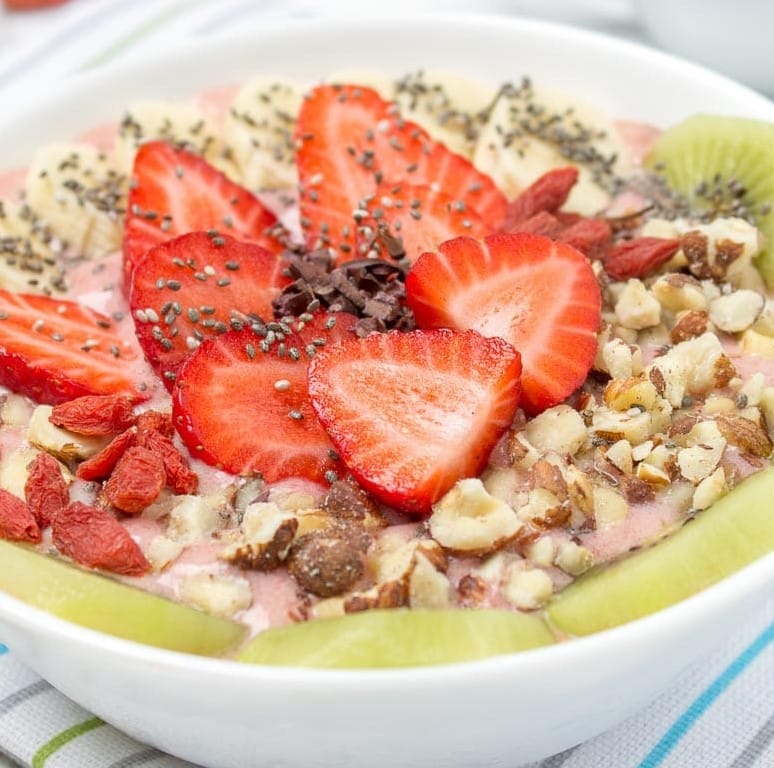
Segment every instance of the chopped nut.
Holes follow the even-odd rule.
[[[626,440],[632,444],[637,444],[642,442],[652,434],[652,417],[647,411],[635,410],[621,412],[599,407],[593,414],[591,430],[594,435],[602,440],[612,443],[622,440]]]
[[[704,414],[712,415],[722,413],[728,413],[736,411],[736,404],[734,400],[726,396],[713,393],[708,396],[705,401],[703,407]]]
[[[434,505],[429,524],[431,534],[443,547],[452,551],[473,554],[482,554],[498,549],[514,539],[524,526],[511,507],[487,493],[480,478],[462,479]]]
[[[738,447],[745,453],[755,456],[766,457],[770,455],[773,447],[772,442],[764,429],[759,425],[741,415],[727,414],[719,414],[715,419],[720,432],[729,443]]]
[[[762,373],[756,372],[742,385],[737,394],[737,402],[743,400],[744,405],[739,405],[740,408],[751,406],[757,406],[761,403],[761,398],[765,384],[765,378]]]
[[[618,338],[614,338],[603,346],[600,353],[601,363],[599,370],[609,373],[611,377],[625,379],[640,373],[643,367],[640,347],[630,345]]]
[[[760,252],[762,245],[762,234],[753,226],[741,218],[717,218],[712,223],[696,226],[682,236],[682,249],[688,259],[690,272],[701,279],[711,278],[715,280],[734,279],[743,274],[750,266],[753,258]]]
[[[571,513],[570,503],[564,503],[548,490],[541,488],[535,488],[529,492],[527,503],[518,509],[518,515],[519,519],[541,528],[551,528],[560,526],[565,524],[569,518]]]
[[[612,409],[618,411],[626,411],[633,407],[640,407],[646,410],[652,409],[658,396],[656,389],[652,382],[643,375],[623,379],[614,379],[609,382],[604,391],[604,402]]]
[[[523,432],[515,431],[511,431],[508,436],[507,451],[509,460],[514,467],[521,469],[528,469],[539,457],[539,453],[534,446],[532,446]]]
[[[548,535],[544,535],[529,544],[525,549],[525,555],[533,564],[548,568],[552,565],[556,552],[556,548],[553,539]]]
[[[581,449],[587,437],[586,428],[582,415],[568,405],[558,405],[544,411],[529,422],[525,427],[524,432],[530,444],[540,452],[553,451],[562,455],[573,455]]]
[[[560,569],[573,576],[578,576],[590,569],[594,564],[594,558],[592,553],[586,548],[571,541],[565,541],[560,544],[558,553],[555,559],[555,563]]]
[[[678,452],[677,459],[682,476],[692,482],[697,483],[709,475],[715,470],[719,463],[726,445],[726,441],[723,437],[711,439],[702,444],[693,445]]]
[[[694,491],[692,502],[692,507],[697,510],[702,510],[707,508],[724,495],[728,491],[727,487],[725,473],[721,466],[710,475],[701,481],[697,486]]]
[[[219,553],[219,557],[241,568],[267,572],[278,568],[287,557],[298,528],[298,519],[283,511],[274,503],[257,502],[247,507],[242,525],[242,537]]]
[[[720,297],[711,302],[709,306],[709,317],[715,326],[726,332],[737,333],[745,330],[751,327],[763,311],[765,299],[760,293],[750,290],[742,289]]]
[[[639,504],[649,502],[655,498],[655,491],[652,485],[637,476],[633,475],[623,477],[620,482],[620,488],[626,501],[630,504]]]
[[[553,584],[551,579],[545,571],[538,569],[512,569],[503,587],[503,594],[509,602],[521,610],[535,610],[544,606],[550,598],[553,592]]]
[[[332,618],[345,615],[345,600],[340,597],[332,597],[318,601],[312,608],[312,613],[315,619]]]
[[[627,440],[619,440],[608,448],[605,454],[605,458],[615,467],[625,474],[631,474],[633,470],[633,465],[632,446]]]
[[[321,505],[323,510],[340,519],[358,522],[370,528],[377,528],[386,526],[387,522],[376,504],[367,492],[352,482],[345,480],[333,482]]]
[[[675,344],[700,336],[708,330],[709,324],[709,318],[707,312],[700,310],[691,310],[679,314],[676,322],[670,332],[670,341]]]
[[[760,408],[765,421],[765,425],[769,438],[774,442],[774,387],[765,387],[761,394]]]
[[[639,279],[629,279],[615,304],[615,314],[621,325],[628,329],[639,330],[660,324],[661,307],[658,301],[648,291]]]
[[[636,477],[641,480],[651,485],[664,486],[669,485],[671,480],[669,474],[665,471],[652,464],[643,462],[638,465],[636,472]]]
[[[286,559],[288,570],[302,588],[320,597],[330,597],[342,594],[352,588],[364,572],[363,555],[357,547],[344,539],[328,535],[324,532],[307,534],[294,542]]]
[[[651,291],[664,309],[670,312],[677,313],[683,311],[700,311],[707,308],[707,300],[698,281],[691,276],[679,273],[669,273],[658,278],[651,287]]]
[[[635,462],[644,460],[650,453],[653,449],[655,443],[651,440],[647,440],[641,443],[640,443],[632,448],[632,458]]]
[[[748,329],[743,332],[740,341],[740,346],[742,351],[747,354],[754,355],[759,355],[763,357],[774,358],[774,337],[763,334],[753,329]]]
[[[593,488],[589,477],[577,467],[573,465],[569,465],[565,471],[565,478],[568,485],[568,492],[570,500],[573,506],[580,511],[587,517],[593,516],[594,511]]]
[[[164,535],[159,535],[153,539],[145,552],[147,558],[155,571],[161,571],[178,558],[185,548],[182,542],[174,540]]]
[[[607,526],[621,521],[626,518],[628,511],[628,505],[626,501],[617,491],[610,487],[606,486],[594,486],[594,517],[598,526]]]
[[[458,598],[461,606],[466,607],[479,607],[485,603],[489,590],[486,582],[478,576],[471,574],[467,574],[461,578],[457,588]]]
[[[529,484],[531,489],[536,489],[541,488],[551,492],[560,502],[568,499],[568,491],[567,484],[560,468],[554,464],[545,459],[539,459],[529,470],[528,474]]]
[[[252,602],[252,594],[249,583],[244,578],[221,575],[213,573],[202,572],[184,576],[179,584],[179,596],[185,602],[208,613],[224,618],[230,618],[240,611],[248,608]]]
[[[408,587],[408,602],[410,607],[417,609],[441,609],[449,607],[451,600],[451,588],[448,578],[435,567],[433,563],[420,552],[418,552],[415,559],[415,565],[410,575]]]
[[[222,526],[223,520],[220,514],[221,508],[208,497],[187,495],[174,497],[174,505],[169,512],[169,518],[166,530],[166,536],[172,540],[187,546],[201,539]]]
[[[344,609],[346,613],[352,613],[375,609],[386,609],[404,607],[408,604],[408,591],[406,585],[400,582],[387,582],[375,586],[368,590],[354,594],[344,600]]]

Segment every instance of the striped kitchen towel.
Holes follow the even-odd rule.
[[[774,621],[774,599],[770,599],[754,619],[738,630],[727,644],[699,666],[684,674],[675,685],[644,711],[595,739],[528,768],[770,768],[774,765]],[[4,650],[0,658],[0,752],[24,766],[40,768],[182,768],[191,764],[166,756],[127,737],[68,700]]]

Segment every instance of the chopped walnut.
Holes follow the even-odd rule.
[[[540,459],[529,469],[528,476],[530,488],[534,490],[540,488],[544,489],[552,493],[560,502],[568,499],[568,489],[567,484],[560,467],[543,458]]]

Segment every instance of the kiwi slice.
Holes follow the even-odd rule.
[[[570,635],[586,635],[636,619],[662,609],[698,592],[766,554],[774,550],[774,510],[770,502],[774,494],[774,467],[749,478],[707,510],[701,512],[672,535],[649,548],[636,552],[613,564],[589,572],[557,595],[548,606],[548,617],[556,628]]]
[[[774,287],[774,183],[774,123],[742,118],[711,115],[695,115],[666,130],[655,143],[646,161],[646,166],[663,174],[669,186],[686,198],[691,207],[697,211],[715,212],[719,215],[738,215],[754,223],[765,234],[768,244],[758,259],[757,265],[768,286]]]
[[[245,639],[247,627],[239,623],[215,617],[46,555],[42,555],[26,546],[0,541],[0,590],[34,606],[81,625],[123,638],[163,648],[202,655],[222,655],[234,649]]]
[[[534,616],[495,610],[376,610],[317,620],[264,631],[238,655],[239,661],[271,665],[334,668],[377,668],[433,665],[466,661],[548,645],[554,642],[554,637],[543,621]]]

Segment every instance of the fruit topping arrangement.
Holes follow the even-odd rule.
[[[664,131],[615,123],[586,104],[525,81],[495,90],[453,75],[416,73],[396,81],[374,76],[301,88],[256,77],[239,89],[226,114],[207,104],[133,104],[109,141],[46,146],[32,161],[23,192],[0,202],[0,380],[3,390],[0,466],[0,521],[2,590],[85,625],[178,650],[222,655],[257,634],[239,657],[245,661],[323,666],[387,666],[455,661],[533,647],[622,623],[680,600],[774,548],[774,526],[765,511],[774,428],[774,307],[765,288],[772,278],[774,124],[698,115]],[[439,651],[429,640],[438,631],[456,639]],[[68,599],[55,600],[44,580],[55,580]],[[136,613],[134,623],[115,613],[118,603]]]

